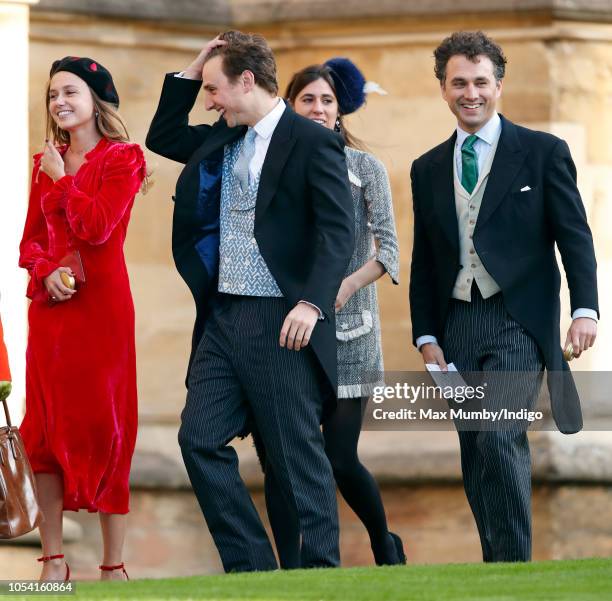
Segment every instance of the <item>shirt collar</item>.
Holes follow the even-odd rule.
[[[286,107],[284,100],[280,97],[276,106],[259,121],[253,127],[258,136],[267,139],[271,137],[277,125],[281,118]]]
[[[485,142],[489,145],[493,145],[501,130],[501,120],[497,112],[495,112],[489,121],[479,130],[474,134],[481,140]],[[471,134],[465,131],[459,126],[457,126],[457,146],[461,147],[466,138]]]

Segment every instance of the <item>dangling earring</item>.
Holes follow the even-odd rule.
[[[98,118],[99,116],[99,112],[97,111],[95,111],[95,117]]]
[[[341,124],[340,119],[338,116],[335,122],[335,124],[334,131],[339,132],[341,131]]]

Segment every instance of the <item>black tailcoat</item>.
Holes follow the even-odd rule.
[[[598,309],[596,263],[591,233],[576,182],[576,170],[566,142],[552,135],[518,126],[501,116],[502,129],[473,236],[474,247],[484,266],[500,287],[506,309],[533,337],[541,350],[549,376],[548,380],[554,419],[562,432],[575,432],[582,427],[580,404],[567,362],[563,359],[560,338],[560,274],[555,255],[555,243],[560,253],[569,285],[572,312],[578,308]],[[411,172],[414,214],[414,242],[411,271],[410,296],[413,342],[421,335],[435,335],[443,346],[443,334],[448,307],[459,268],[459,237],[453,178],[454,149],[456,138],[456,132],[449,139],[414,161]]]
[[[326,318],[315,326],[310,343],[333,388],[337,390],[337,368],[334,302],[354,248],[354,221],[352,201],[342,140],[337,134],[296,114],[287,106],[272,136],[261,173],[255,215],[254,235],[262,256],[286,299],[288,312],[300,300],[308,301],[321,309]],[[222,117],[213,125],[189,126],[188,117],[201,86],[201,82],[168,74],[165,79],[159,105],[147,135],[146,146],[155,153],[185,164],[176,185],[172,242],[173,256],[178,270],[190,289],[195,300],[197,313],[191,355],[202,335],[211,300],[217,290],[221,172],[224,146],[243,136],[247,130],[244,126],[229,128]],[[206,268],[195,247],[202,239],[215,259],[213,269]],[[199,199],[201,181],[203,198]]]

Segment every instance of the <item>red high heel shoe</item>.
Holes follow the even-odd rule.
[[[129,581],[129,577],[127,572],[125,569],[123,561],[121,564],[109,566],[110,565],[99,565],[99,569],[103,571],[112,571],[121,569],[127,580]]]
[[[43,556],[37,559],[38,562],[42,562],[45,563],[51,560],[56,559],[62,559],[64,558],[64,554],[55,554],[57,555]],[[67,582],[70,580],[70,570],[69,566],[65,561],[66,568],[66,572],[65,576],[64,581]]]

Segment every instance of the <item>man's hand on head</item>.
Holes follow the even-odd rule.
[[[207,56],[213,49],[227,44],[226,40],[222,40],[217,36],[206,44],[194,61],[183,71],[183,77],[194,80],[202,80],[202,70]]]
[[[281,347],[297,351],[307,346],[310,340],[312,332],[319,318],[319,312],[315,307],[303,302],[299,302],[288,314],[285,319],[281,329],[279,343]]]

